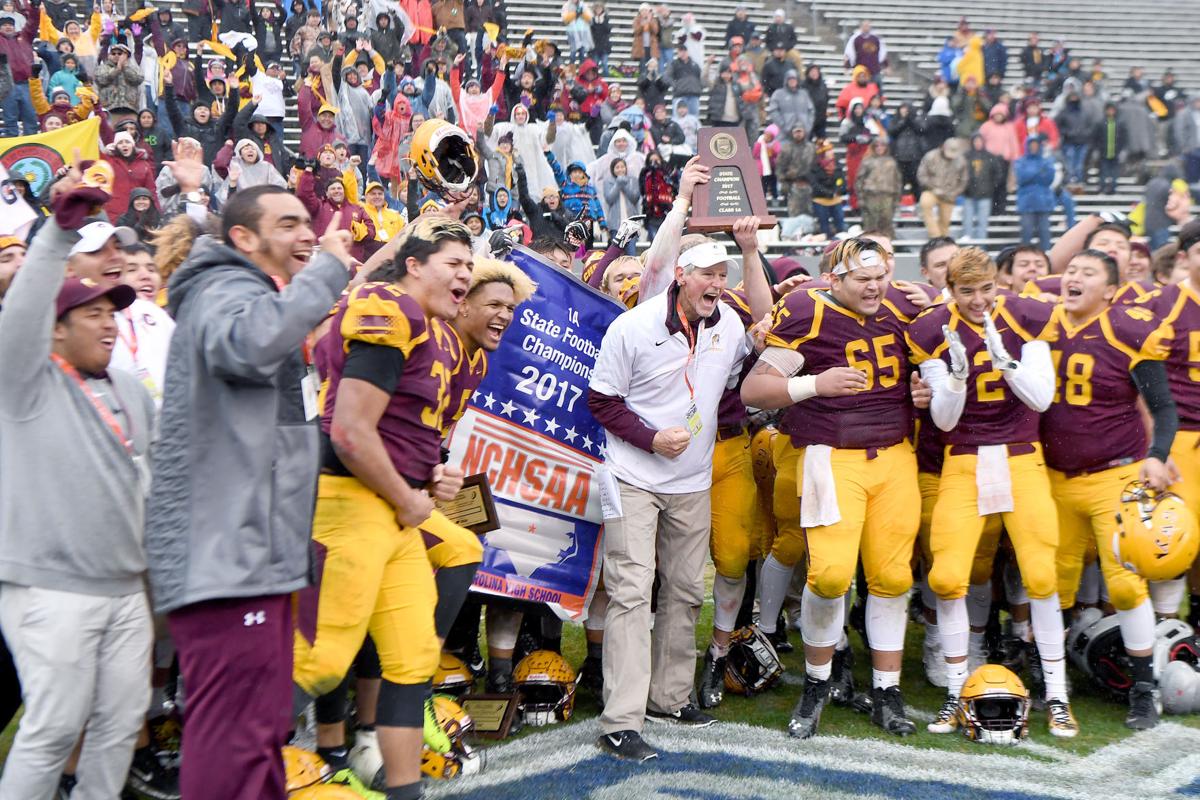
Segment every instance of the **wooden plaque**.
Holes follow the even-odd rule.
[[[731,127],[703,127],[698,132],[698,153],[701,163],[710,168],[710,182],[694,187],[690,216],[687,223],[687,231],[701,233],[732,231],[733,224],[738,218],[753,215],[760,219],[760,228],[771,228],[778,222],[769,211],[756,164],[744,130],[741,126]]]
[[[436,507],[450,520],[480,535],[499,529],[500,525],[493,498],[486,474],[479,473],[465,477],[461,491],[449,501],[436,501]]]
[[[474,724],[474,733],[484,738],[503,739],[509,735],[518,707],[518,693],[514,692],[510,694],[468,694],[461,699],[460,703],[464,710],[471,718]]]

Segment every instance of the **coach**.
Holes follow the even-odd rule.
[[[720,300],[731,262],[724,246],[702,235],[677,240],[680,249],[671,286],[616,319],[605,334],[590,385],[589,408],[607,432],[606,463],[616,482],[614,506],[605,522],[604,582],[610,594],[603,659],[604,699],[599,746],[618,757],[641,763],[658,755],[640,736],[644,719],[699,727],[715,722],[691,703],[695,665],[695,626],[703,596],[703,568],[708,549],[712,466],[719,401],[727,386],[735,383],[751,343],[737,314]],[[750,269],[747,289],[756,319],[765,315],[770,305],[769,287],[761,269]],[[754,257],[756,218],[739,219],[739,243]],[[651,634],[651,590],[656,571],[661,578],[655,620]]]

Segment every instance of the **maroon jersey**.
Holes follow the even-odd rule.
[[[1038,413],[1024,404],[1008,387],[999,369],[993,366],[985,343],[983,327],[972,324],[960,315],[954,302],[928,309],[908,327],[907,340],[913,362],[917,365],[932,358],[940,358],[950,366],[942,328],[943,324],[958,332],[965,347],[969,366],[966,403],[955,429],[944,433],[944,441],[951,445],[979,446],[1001,444],[1029,443],[1038,441]],[[1041,338],[1055,305],[1006,293],[997,297],[991,317],[1009,353],[1018,359],[1025,342]]]
[[[753,354],[744,360],[740,376],[736,386],[725,390],[718,405],[717,422],[719,428],[729,428],[741,425],[746,421],[747,415],[746,406],[741,402],[740,391],[741,383],[757,361],[757,356]],[[747,297],[741,288],[724,290],[720,299],[734,311],[747,330],[754,324]]]
[[[909,300],[907,293],[898,286],[896,281],[890,281],[884,294],[883,305],[905,324],[910,322],[923,311],[926,306],[917,306]],[[914,283],[929,297],[931,305],[941,302],[941,296],[938,290],[928,284],[920,283]],[[830,283],[823,279],[815,279],[800,286],[797,291],[806,291],[812,289],[829,289]]]
[[[1138,393],[1129,372],[1143,360],[1164,360],[1168,355],[1163,339],[1163,328],[1154,313],[1142,306],[1111,306],[1100,315],[1076,329],[1069,324],[1063,307],[1058,306],[1046,331],[1056,369],[1057,387],[1053,403],[1041,418],[1041,433],[1047,464],[1053,469],[1075,474],[1139,460],[1145,456],[1148,444],[1147,433],[1137,406]]]
[[[815,375],[835,367],[854,367],[867,374],[867,389],[852,396],[810,398],[785,410],[779,429],[789,435],[795,447],[817,444],[852,449],[892,446],[912,434],[912,409],[908,383],[909,373],[904,341],[904,323],[884,305],[871,317],[863,317],[839,305],[825,289],[813,288],[791,292],[774,307],[772,328],[766,338],[766,345],[792,349],[804,356],[803,373]]]
[[[1036,278],[1027,282],[1020,292],[1020,296],[1036,298],[1043,294],[1051,294],[1057,296],[1061,296],[1062,290],[1061,282],[1062,278],[1061,274],[1053,274]]]
[[[451,326],[447,326],[452,337],[459,356],[450,381],[450,390],[451,404],[444,417],[443,421],[447,430],[461,418],[472,396],[486,375],[488,363],[486,351],[480,347],[473,355],[469,354],[458,332]]]
[[[1200,431],[1200,296],[1194,288],[1170,284],[1142,299],[1138,304],[1153,311],[1169,329],[1163,332],[1164,341],[1168,349],[1167,368],[1171,392],[1177,406],[1181,430]]]
[[[412,482],[423,483],[430,480],[434,466],[439,463],[444,419],[452,399],[450,388],[454,368],[460,356],[457,337],[446,323],[427,318],[417,301],[393,284],[369,283],[356,288],[340,300],[335,310],[330,331],[318,342],[314,355],[324,379],[321,393],[323,433],[329,434],[346,356],[354,341],[395,348],[403,354],[403,370],[389,403],[378,424],[378,431],[396,470]]]
[[[1114,297],[1113,304],[1135,304],[1155,291],[1156,287],[1152,282],[1148,281],[1129,281],[1121,286]]]
[[[917,409],[915,413],[917,422],[916,429],[916,454],[919,472],[941,474],[944,458],[944,434],[934,423],[928,409]]]

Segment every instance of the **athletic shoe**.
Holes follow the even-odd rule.
[[[726,657],[714,657],[711,648],[706,651],[702,668],[700,685],[698,693],[698,705],[704,709],[713,708],[719,705],[723,699],[724,679],[726,668]]]
[[[603,680],[602,661],[599,657],[587,656],[580,669],[579,687],[591,694],[599,702],[603,703]]]
[[[916,725],[906,717],[902,695],[898,685],[886,688],[874,687],[871,691],[872,706],[871,721],[888,733],[900,736],[906,736],[916,732]]]
[[[927,725],[927,730],[932,733],[941,734],[954,732],[960,726],[959,711],[959,698],[954,695],[948,695],[938,711],[934,720]]]
[[[181,796],[179,785],[178,773],[165,767],[151,748],[147,746],[135,750],[127,779],[127,787],[145,800],[178,800]]]
[[[451,750],[452,745],[445,731],[439,723],[434,708],[431,694],[424,700],[424,724],[423,728],[424,738],[424,744],[437,753],[445,754]]]
[[[830,682],[810,678],[806,678],[801,697],[793,711],[788,727],[788,734],[793,737],[803,739],[810,738],[816,734],[822,712],[829,699],[830,693]]]
[[[854,660],[852,649],[848,646],[843,649],[835,650],[832,660],[830,683],[830,700],[838,706],[847,706],[852,704],[855,698],[855,687],[852,671]]]
[[[1045,702],[1048,716],[1049,731],[1053,736],[1061,738],[1073,738],[1079,733],[1079,726],[1072,713],[1068,702],[1063,700],[1056,699]]]
[[[765,633],[777,654],[790,653],[794,651],[794,646],[789,642],[786,621],[781,613],[776,624],[776,628],[775,632]]]
[[[1046,704],[1044,700],[1045,690],[1045,683],[1041,659],[1035,642],[1024,642],[1023,646],[1029,679],[1027,686],[1029,690],[1031,699],[1031,705],[1034,710],[1042,710],[1046,708]]]
[[[511,669],[495,668],[489,665],[485,685],[486,691],[491,694],[511,694],[514,690],[514,685],[512,677]]]
[[[386,800],[385,793],[372,790],[364,784],[351,768],[347,767],[334,773],[327,782],[345,786],[366,800]]]
[[[638,763],[642,763],[658,757],[658,753],[642,739],[638,732],[631,730],[603,734],[596,739],[597,746],[620,759]]]
[[[1148,682],[1136,682],[1131,689],[1129,695],[1129,710],[1125,720],[1126,727],[1135,730],[1147,730],[1156,726],[1159,720],[1159,710],[1154,683]]]
[[[689,703],[680,709],[673,712],[659,712],[647,708],[645,716],[648,721],[698,728],[708,727],[716,723],[716,719],[699,709],[693,703]]]
[[[483,656],[477,640],[475,640],[463,654],[462,659],[476,680],[486,674],[487,665]]]
[[[948,682],[945,660],[941,646],[940,636],[931,636],[927,634],[924,638],[923,653],[923,662],[925,675],[929,684],[937,688],[947,688]]]

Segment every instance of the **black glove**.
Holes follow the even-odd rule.
[[[39,78],[42,71],[42,63],[35,61],[31,67],[31,77],[35,78]]]
[[[6,53],[0,53],[0,66],[7,65],[8,61],[8,57]]]
[[[513,248],[514,242],[508,233],[504,230],[496,230],[489,236],[489,246],[491,253],[494,258],[503,259],[507,257]]]

